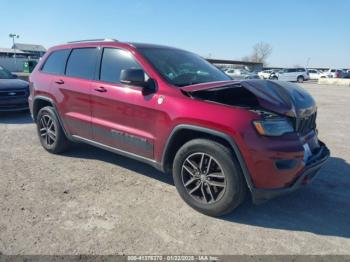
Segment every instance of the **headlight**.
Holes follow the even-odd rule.
[[[253,123],[257,131],[260,135],[269,136],[280,136],[284,134],[294,132],[294,129],[292,124],[288,119],[284,118],[272,118],[270,119],[261,120],[257,121],[253,121]]]

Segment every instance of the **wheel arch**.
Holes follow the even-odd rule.
[[[46,106],[52,106],[54,109],[55,113],[64,132],[66,136],[69,140],[73,140],[70,134],[68,133],[57,109],[57,107],[53,99],[45,96],[36,96],[33,100],[33,104],[32,117],[35,123],[37,121],[37,117],[39,110]]]
[[[184,124],[182,124],[175,127],[172,131],[165,145],[163,152],[161,164],[162,168],[164,172],[171,172],[172,168],[172,164],[176,153],[184,143],[196,138],[203,138],[213,140],[217,142],[222,144],[230,149],[233,155],[237,160],[240,168],[244,176],[247,186],[251,191],[254,187],[249,173],[244,159],[234,139],[225,133],[207,128],[203,127]]]
[[[32,114],[34,122],[36,122],[38,113],[42,107],[49,106],[55,107],[52,99],[44,96],[36,96],[33,101],[33,107]]]

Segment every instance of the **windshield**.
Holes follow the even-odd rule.
[[[219,81],[224,81],[231,80],[230,77],[198,55],[182,50],[162,48],[140,48],[139,51],[155,68],[165,80],[174,85],[179,87],[184,86],[201,83]]]
[[[0,68],[0,79],[14,79],[14,76],[8,71],[1,67]]]

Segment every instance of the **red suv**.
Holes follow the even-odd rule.
[[[132,43],[122,43],[115,40],[89,40],[69,43],[51,48],[45,55],[30,77],[30,91],[29,104],[42,146],[51,153],[62,153],[72,141],[84,142],[149,164],[166,173],[172,173],[175,185],[180,195],[190,206],[203,213],[214,216],[222,215],[232,211],[243,201],[247,193],[251,194],[253,201],[259,203],[281,194],[290,192],[309,182],[318,172],[329,156],[329,149],[317,138],[315,101],[308,93],[296,84],[278,81],[262,80],[249,80],[235,81],[201,57],[190,52],[174,48],[148,44]]]

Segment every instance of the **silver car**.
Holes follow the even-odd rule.
[[[241,69],[230,69],[225,71],[225,73],[231,77],[231,78],[236,79],[260,79],[260,77],[255,73],[247,71],[249,70]]]

